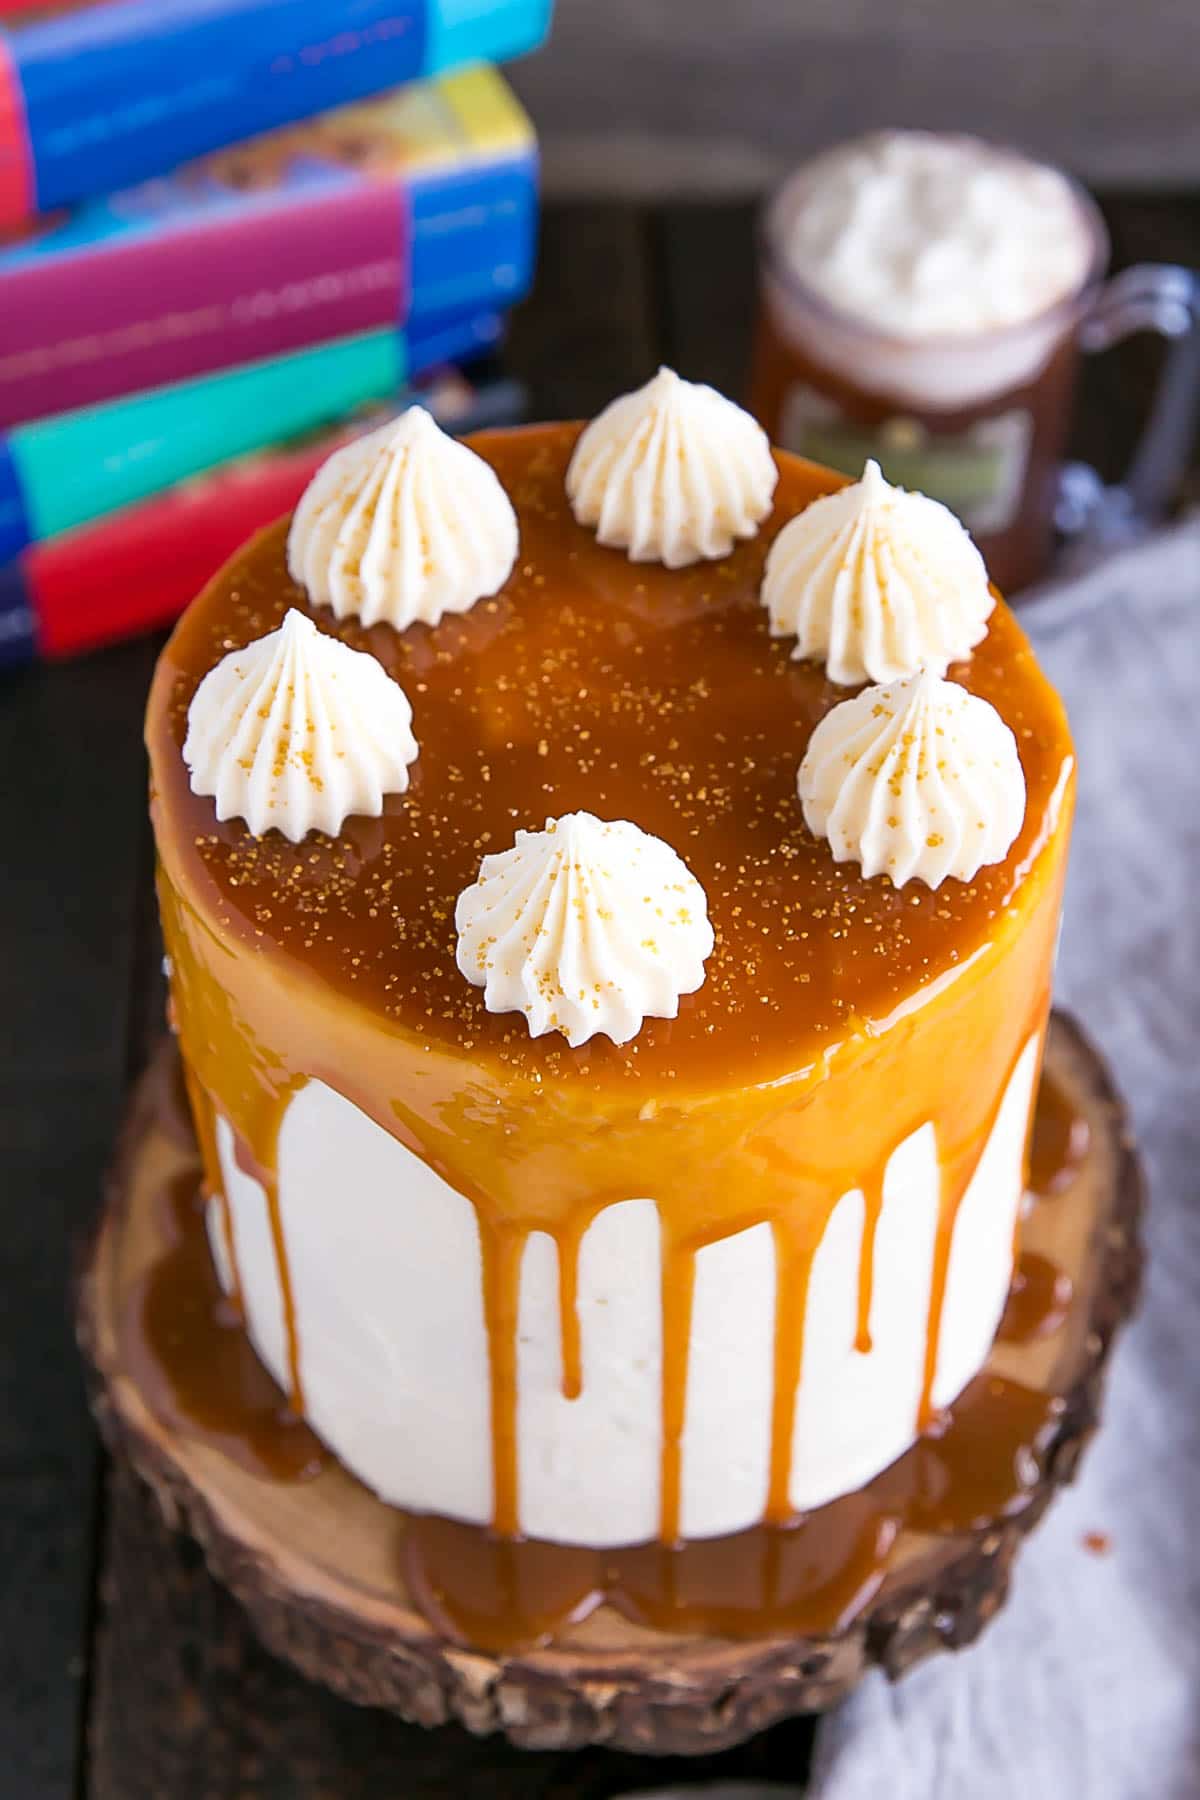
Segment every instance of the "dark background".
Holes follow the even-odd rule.
[[[559,0],[547,49],[513,69],[512,78],[540,128],[551,187],[557,191],[662,195],[746,194],[777,178],[804,153],[856,132],[888,125],[967,131],[1005,140],[1068,166],[1095,185],[1159,187],[1200,183],[1200,14],[1193,0],[820,0]]]

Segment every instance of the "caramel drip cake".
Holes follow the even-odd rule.
[[[172,1011],[204,1162],[210,1266],[281,1414],[296,1419],[292,1459],[257,1441],[263,1476],[303,1473],[321,1447],[394,1508],[505,1538],[581,1549],[678,1544],[790,1524],[856,1492],[937,1431],[990,1353],[1013,1276],[1072,809],[1073,756],[1064,712],[961,526],[937,503],[890,487],[872,466],[857,484],[780,453],[729,400],[665,371],[587,425],[538,426],[450,442],[418,411],[334,454],[296,511],[247,545],[192,605],[161,656],[146,726]],[[214,1365],[178,1340],[164,1387],[201,1430],[221,1412]],[[166,1345],[174,1302],[169,1284],[153,1295],[146,1330]]]

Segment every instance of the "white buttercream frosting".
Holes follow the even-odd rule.
[[[483,988],[488,1012],[524,1012],[532,1037],[559,1030],[573,1048],[600,1033],[621,1045],[634,1037],[647,1017],[675,1018],[680,996],[699,989],[714,941],[704,890],[671,846],[627,821],[603,821],[584,811],[548,820],[543,831],[518,831],[512,849],[483,858],[477,880],[459,896],[456,913],[458,967],[470,982]]]
[[[240,817],[256,837],[274,828],[295,843],[313,829],[336,835],[350,815],[379,816],[384,795],[407,790],[409,766],[419,753],[411,730],[412,710],[404,692],[371,655],[354,650],[319,629],[302,613],[292,608],[279,629],[227,655],[202,679],[191,701],[183,753],[194,793],[215,797],[217,820]]]
[[[493,468],[472,450],[443,433],[425,409],[413,405],[398,418],[337,450],[322,466],[297,505],[288,540],[288,569],[315,605],[329,605],[339,619],[355,617],[367,626],[383,621],[400,631],[416,622],[435,624],[447,613],[462,613],[503,586],[513,566],[518,548],[518,526],[514,508]]]
[[[767,558],[762,591],[773,637],[796,636],[794,658],[824,661],[829,679],[840,685],[896,681],[926,667],[941,675],[983,639],[994,603],[983,559],[964,527],[949,509],[932,498],[888,484],[875,461],[867,461],[860,481],[815,500],[779,533]]]
[[[685,382],[665,367],[645,386],[612,402],[581,434],[568,469],[566,483],[575,518],[595,530],[600,544],[625,549],[633,562],[659,562],[673,568],[728,555],[737,540],[754,536],[771,503],[778,476],[767,435],[749,414],[708,385]]]
[[[969,882],[983,866],[1003,861],[1021,828],[1026,804],[1025,781],[1014,734],[989,702],[929,671],[882,687],[871,687],[834,707],[815,728],[800,766],[798,784],[806,823],[817,836],[828,839],[836,861],[858,861],[866,878],[886,873],[898,889],[914,878],[935,889],[949,876]]]

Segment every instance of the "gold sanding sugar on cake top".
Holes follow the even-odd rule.
[[[860,1020],[877,1019],[983,944],[1046,832],[1070,743],[1062,710],[1006,608],[996,607],[984,642],[951,675],[993,702],[1016,736],[1030,796],[1024,825],[1008,857],[970,882],[901,891],[834,859],[806,828],[796,796],[796,770],[815,724],[846,694],[772,638],[759,594],[764,559],[781,526],[836,478],[784,457],[774,509],[757,536],[720,561],[677,570],[630,563],[573,521],[563,482],[575,435],[557,427],[478,437],[518,510],[522,548],[502,593],[433,628],[362,627],[311,607],[286,575],[283,524],[263,535],[228,567],[186,617],[171,643],[149,729],[159,801],[157,823],[169,867],[179,860],[222,929],[270,949],[431,1043],[484,1052],[537,1078],[676,1074],[697,1080],[789,1067]],[[491,1014],[455,966],[454,903],[486,855],[509,847],[517,830],[576,809],[629,820],[673,846],[704,887],[717,940],[701,990],[683,1000],[676,1021],[651,1021],[621,1050],[597,1039],[573,1052],[553,1037],[531,1043],[523,1019]],[[407,794],[386,799],[381,819],[348,819],[337,840],[313,835],[297,846],[213,820],[211,804],[189,794],[179,754],[189,699],[203,673],[229,649],[276,628],[288,606],[300,606],[349,645],[372,652],[410,697],[421,753]]]

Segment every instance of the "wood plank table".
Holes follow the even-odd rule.
[[[455,1799],[595,1800],[676,1777],[804,1778],[812,1736],[808,1721],[785,1724],[739,1750],[683,1767],[604,1752],[527,1754],[449,1727],[429,1734],[378,1713],[358,1710],[311,1686],[256,1647],[235,1605],[212,1583],[193,1548],[173,1538],[130,1477],[107,1467],[89,1423],[68,1308],[71,1264],[94,1213],[122,1099],[162,1025],[162,998],[140,731],[142,707],[157,645],[143,640],[71,665],[19,674],[0,685],[0,754],[8,845],[0,878],[0,1246],[5,1318],[0,1351],[0,1789],[11,1800],[411,1800]],[[530,387],[532,417],[585,416],[666,361],[733,394],[742,392],[753,303],[752,209],[744,203],[656,209],[592,203],[548,208],[536,292],[515,319],[508,361]],[[1138,341],[1090,369],[1074,447],[1111,478],[1119,472],[1144,407],[1159,347]],[[1107,198],[1118,264],[1151,257],[1200,264],[1200,195]],[[144,1743],[167,1740],[176,1747],[169,1796],[139,1776]]]

